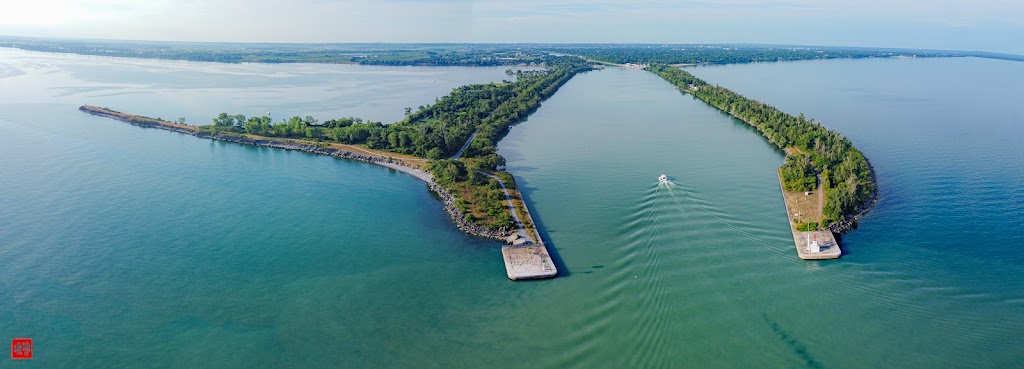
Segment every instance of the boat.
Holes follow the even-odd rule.
[[[668,177],[664,174],[663,174],[658,177],[659,183],[668,183],[669,181]]]

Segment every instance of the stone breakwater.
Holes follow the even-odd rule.
[[[382,166],[409,174],[427,183],[429,189],[438,195],[444,204],[446,210],[459,229],[468,234],[489,238],[503,240],[513,232],[506,229],[494,230],[466,221],[465,216],[455,205],[456,198],[434,181],[432,175],[418,168],[410,166],[398,160],[385,156],[374,156],[347,151],[332,147],[299,141],[282,139],[262,138],[254,138],[236,135],[217,134],[194,127],[153,119],[130,115],[103,108],[88,106],[81,106],[78,110],[91,114],[121,121],[137,126],[147,128],[156,128],[191,135],[197,137],[260,147],[266,147],[298,151],[358,161]]]

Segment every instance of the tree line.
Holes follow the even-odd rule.
[[[822,225],[828,225],[842,220],[852,215],[872,200],[877,188],[869,163],[860,151],[844,136],[800,115],[795,116],[785,113],[770,105],[747,98],[723,87],[711,85],[687,72],[675,67],[661,64],[648,66],[648,70],[653,72],[699,99],[747,123],[759,131],[770,143],[783,150],[793,148],[781,171],[786,189],[806,190],[814,186],[812,174],[816,169],[820,174],[825,190],[824,219]]]
[[[364,65],[406,66],[411,65],[449,66],[495,66],[529,64],[536,64],[544,62],[544,54],[536,51],[526,52],[514,50],[483,48],[481,49],[453,50],[397,50],[350,58],[351,61]]]
[[[0,47],[11,47],[35,51],[89,55],[232,63],[353,63],[373,65],[491,66],[541,63],[546,52],[539,49],[514,45],[426,44],[275,44],[253,43],[208,43],[129,41],[74,39],[49,39],[0,36]]]

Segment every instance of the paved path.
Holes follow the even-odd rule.
[[[501,179],[486,172],[478,171],[478,173],[485,175],[498,181],[504,192],[511,212],[519,228],[518,234],[529,242],[525,245],[515,246],[502,246],[502,252],[508,278],[512,280],[555,278],[558,273],[557,269],[545,245],[538,240],[534,241],[527,230],[523,225],[513,204],[509,191]],[[524,209],[526,217],[530,217],[528,210]]]
[[[495,176],[482,171],[478,171],[478,173],[482,174],[498,181],[498,182],[505,194],[506,199],[508,202],[508,206],[517,225],[519,229],[518,234],[532,243],[536,243],[536,241],[532,239],[523,225],[521,221],[515,208],[507,188],[501,179]]]
[[[464,144],[455,155],[450,158],[453,159],[459,159],[462,155],[465,149],[469,148],[468,147],[474,139],[477,134],[479,130],[475,130],[471,135]]]

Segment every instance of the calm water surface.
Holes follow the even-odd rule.
[[[569,322],[577,340],[565,347],[583,367],[1023,367],[1024,363],[1024,287],[1019,283],[1024,273],[1024,229],[1019,222],[1024,214],[1024,114],[1013,101],[1024,85],[1024,64],[982,59],[893,59],[761,64],[698,68],[693,73],[796,114],[802,112],[849,136],[876,165],[882,190],[879,206],[843,239],[848,253],[839,261],[807,262],[796,260],[774,170],[783,157],[749,128],[687,96],[680,96],[666,83],[644,72],[613,70],[579,76],[500,144],[511,171],[517,173],[571,276],[555,283],[580,299]],[[661,190],[653,184],[659,172],[675,176],[677,187]]]
[[[74,109],[83,102],[203,124],[219,111],[329,117],[353,115],[386,122],[400,119],[404,107],[426,104],[459,84],[504,79],[503,68],[384,68],[320,65],[237,65],[100,58],[0,50],[0,333],[35,338],[35,360],[7,366],[84,367],[504,367],[531,364],[537,367],[1020,367],[1024,305],[1019,244],[1022,186],[1021,120],[1009,94],[985,94],[986,106],[958,91],[918,85],[935,73],[950,77],[963,70],[978,71],[968,84],[1015,88],[1002,73],[1017,66],[981,60],[811,63],[818,74],[752,68],[789,68],[793,63],[698,69],[696,74],[797,113],[802,111],[851,137],[882,175],[883,201],[845,240],[850,253],[838,261],[803,263],[795,256],[774,171],[783,157],[752,131],[646,72],[613,69],[576,76],[500,145],[565,273],[551,281],[511,283],[505,277],[497,242],[461,235],[420,181],[380,167],[299,153],[219,143],[89,116]],[[815,82],[849,73],[890,81],[885,99],[862,92],[863,106],[845,92],[879,88],[867,78],[851,78],[844,87]],[[895,145],[907,117],[916,117],[935,132]],[[973,109],[990,114],[985,131],[957,116]],[[675,178],[676,186],[658,187],[656,177],[663,172]],[[743,73],[780,75],[740,83]],[[950,173],[943,163],[959,162],[964,173]]]

